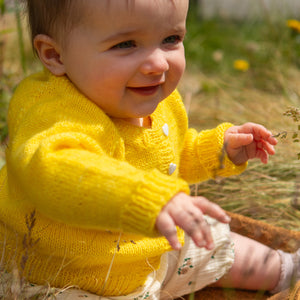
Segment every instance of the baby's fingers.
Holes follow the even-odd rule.
[[[181,245],[178,240],[177,234],[177,230],[175,224],[173,220],[169,214],[165,212],[161,212],[156,221],[156,227],[159,232],[164,236],[165,236],[171,246],[174,250],[180,250],[181,246]]]
[[[245,146],[251,144],[253,140],[253,138],[252,134],[238,133],[227,133],[226,137],[226,141],[225,141],[227,149],[229,147],[233,149],[237,149],[243,146]]]
[[[258,125],[256,125],[256,126],[253,130],[253,135],[255,140],[257,141],[261,141],[261,140],[265,142],[265,143],[269,143],[269,144],[274,146],[277,145],[278,142],[276,138],[272,135],[271,131],[268,130],[262,126]]]
[[[194,207],[185,207],[185,208],[172,211],[172,216],[178,226],[182,228],[186,233],[187,235],[191,237],[195,244],[199,247],[205,247],[208,249],[213,249],[214,246],[209,224],[207,223],[201,210]]]
[[[276,146],[278,142],[276,138],[275,137],[271,135],[272,136],[269,136],[266,140],[267,142],[274,146]]]
[[[268,157],[269,157],[267,153],[264,150],[258,149],[256,153],[256,158],[260,159],[263,164],[267,164],[268,162]]]
[[[257,142],[257,148],[260,149],[265,150],[268,154],[273,155],[275,154],[275,149],[273,145],[263,140],[261,140]]]
[[[211,217],[223,223],[229,223],[231,219],[230,218],[226,213],[220,206],[216,204],[211,202],[205,198],[203,197],[193,197],[194,203],[202,212],[202,213]]]

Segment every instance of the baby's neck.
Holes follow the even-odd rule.
[[[136,119],[132,119],[133,124],[137,126],[142,127],[144,126],[144,119],[143,118],[140,118]]]
[[[149,128],[151,128],[152,124],[150,116],[146,116],[148,117],[142,118],[142,127]]]
[[[126,121],[136,126],[140,127],[151,128],[151,118],[148,116],[144,118],[133,118],[123,119]]]

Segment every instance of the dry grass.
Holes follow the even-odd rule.
[[[262,124],[271,130],[275,134],[286,130],[288,134],[285,139],[279,139],[276,155],[270,158],[269,164],[263,165],[256,161],[250,161],[248,168],[242,175],[216,181],[212,180],[195,186],[194,191],[197,187],[198,194],[205,196],[221,205],[225,209],[257,219],[264,220],[271,224],[295,230],[300,230],[300,211],[295,208],[300,202],[300,160],[297,160],[297,154],[300,150],[300,143],[293,143],[292,134],[297,128],[296,123],[290,118],[283,116],[283,114],[289,106],[299,106],[300,87],[299,83],[300,71],[291,67],[287,77],[279,78],[282,85],[282,93],[274,93],[241,86],[241,81],[234,77],[228,78],[226,82],[218,77],[208,77],[203,74],[187,72],[180,88],[185,99],[190,119],[190,125],[199,129],[212,128],[221,122],[228,121],[238,125],[250,121]]]
[[[50,299],[54,295],[55,289],[52,289],[48,286],[38,286],[34,287],[34,285],[28,283],[25,278],[25,270],[28,259],[34,252],[34,250],[39,240],[34,240],[32,233],[34,229],[36,220],[35,215],[35,210],[30,215],[26,215],[24,222],[26,223],[27,231],[23,238],[22,245],[21,244],[22,254],[21,261],[19,267],[13,259],[8,262],[4,260],[5,254],[5,246],[1,254],[0,265],[0,300],[39,300]],[[6,238],[5,236],[1,238],[1,242],[4,246],[6,243]],[[6,272],[7,269],[13,269],[10,273]],[[8,267],[9,264],[12,267]]]

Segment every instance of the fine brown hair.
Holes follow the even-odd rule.
[[[72,28],[73,25],[80,21],[81,15],[82,15],[80,2],[82,0],[25,0],[28,19],[31,35],[31,40],[33,44],[34,37],[39,34],[45,34],[53,38],[57,39],[61,38],[62,33],[65,33]]]

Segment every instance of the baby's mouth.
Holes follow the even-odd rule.
[[[129,90],[140,95],[144,95],[146,96],[155,94],[158,90],[160,86],[161,85],[154,85],[152,86],[136,87],[128,87]]]

